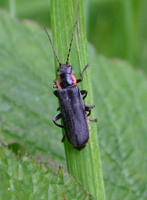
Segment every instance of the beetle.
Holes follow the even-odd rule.
[[[57,60],[59,64],[58,73],[58,79],[54,81],[55,85],[53,87],[58,89],[53,91],[55,95],[59,100],[60,104],[60,108],[56,109],[62,111],[58,115],[54,117],[53,121],[58,127],[66,129],[65,130],[65,134],[63,137],[62,141],[63,143],[65,137],[67,137],[68,141],[77,149],[79,150],[83,149],[86,145],[89,139],[89,121],[98,121],[95,119],[89,119],[88,117],[91,113],[91,108],[95,107],[93,106],[95,105],[85,105],[83,100],[85,99],[87,95],[87,91],[85,90],[80,91],[77,85],[77,83],[81,82],[83,79],[83,75],[86,69],[88,68],[89,64],[87,64],[84,68],[81,73],[81,77],[80,79],[76,79],[75,75],[74,75],[72,67],[69,63],[69,58],[71,50],[73,39],[74,34],[77,23],[77,20],[74,26],[70,43],[67,58],[66,63],[62,64],[61,63],[55,49],[50,37],[49,33],[47,31],[44,27],[53,50]],[[63,122],[63,125],[57,123],[57,121],[62,118]]]

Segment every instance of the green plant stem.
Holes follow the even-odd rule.
[[[83,7],[83,1],[81,0],[80,1],[72,0],[73,1],[65,0],[61,1],[57,0],[51,0],[51,19],[53,39],[54,44],[61,63],[65,63],[66,61],[68,51],[74,24],[77,19],[77,11],[79,5],[79,16],[78,25],[76,29],[78,34],[75,33],[70,57],[69,61],[73,68],[76,73],[77,78],[80,72],[88,62],[87,55],[87,46],[86,41],[84,24]],[[65,141],[65,150],[67,165],[69,172],[81,182],[85,189],[91,193],[91,194],[97,198],[95,199],[104,200],[105,198],[103,180],[100,158],[98,147],[97,132],[96,127],[96,123],[91,123],[90,136],[89,142],[86,147],[81,151],[76,150],[73,146],[69,144],[66,138]],[[88,90],[88,96],[86,99],[86,104],[93,104],[93,100],[91,80],[90,68],[84,73],[84,81],[79,85],[80,89],[84,89]],[[58,65],[56,61],[56,69],[57,71]],[[94,118],[93,114],[90,118]]]
[[[14,4],[16,4],[15,1],[16,0],[9,0],[9,6],[10,14],[12,17],[16,17],[16,5]]]
[[[136,28],[133,27],[133,21],[134,23],[133,16],[133,2],[130,0],[122,0],[123,15],[124,19],[123,18],[124,24],[124,33],[126,48],[125,53],[126,51],[126,59],[131,63],[135,65],[137,61],[137,59],[135,55],[136,47],[137,43],[136,39],[138,38],[136,37],[138,30],[137,31],[137,26],[138,24],[136,20],[135,23]]]

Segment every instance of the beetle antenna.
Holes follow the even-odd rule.
[[[79,15],[79,7],[78,5],[78,10],[76,23],[74,25],[71,39],[68,52],[67,57],[66,65],[67,64],[68,64],[70,54],[73,41],[73,39],[76,27],[78,23]]]
[[[44,29],[47,35],[52,48],[57,60],[59,64],[60,65],[61,65],[60,61],[54,46],[52,42],[51,38],[46,28],[44,26]]]

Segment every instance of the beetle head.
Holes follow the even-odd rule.
[[[68,64],[61,64],[58,70],[58,74],[60,75],[63,74],[71,74],[72,72],[72,66]]]

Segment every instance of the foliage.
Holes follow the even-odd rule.
[[[147,45],[147,27],[146,20],[147,16],[146,11],[147,1],[145,0],[140,1],[136,0],[84,0],[84,4],[86,27],[88,40],[93,44],[96,49],[98,53],[112,58],[117,57],[128,61],[133,64],[133,67],[137,67],[142,69],[147,73],[147,61],[146,57]],[[0,6],[7,10],[10,10],[13,15],[13,10],[15,10],[15,14],[19,19],[26,18],[32,19],[39,22],[44,26],[50,26],[50,17],[49,13],[50,9],[50,0],[35,0],[35,5],[33,0],[28,1],[22,0],[0,0]],[[14,6],[10,1],[11,2],[15,2]]]
[[[20,154],[20,158],[15,156],[12,152],[7,149],[7,148],[0,144],[0,179],[1,177],[0,186],[0,199],[18,199],[25,200],[27,199],[32,200],[36,199],[37,200],[44,199],[42,200],[49,199],[60,199],[58,200],[67,199],[73,199],[78,200],[85,199],[90,200],[95,199],[91,195],[84,191],[80,184],[76,181],[75,181],[73,177],[63,170],[61,166],[59,166],[56,173],[52,171],[49,167],[41,163],[34,160],[28,156],[23,156]]]

